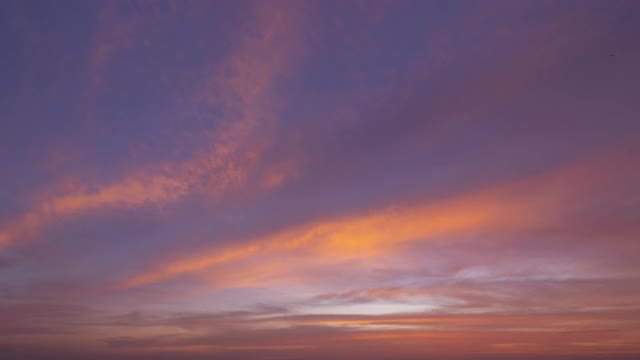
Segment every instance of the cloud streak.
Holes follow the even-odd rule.
[[[435,240],[446,237],[479,236],[490,239],[497,234],[511,234],[551,226],[560,219],[580,209],[580,198],[594,192],[598,193],[629,179],[625,175],[602,173],[600,168],[614,164],[628,169],[632,161],[623,154],[620,159],[616,154],[572,165],[554,172],[537,177],[443,200],[389,208],[363,214],[356,214],[337,219],[324,220],[283,230],[265,238],[259,238],[241,246],[212,250],[211,255],[171,262],[160,269],[136,276],[124,282],[125,288],[143,285],[181,274],[205,270],[224,263],[245,260],[252,257],[261,258],[281,253],[309,253],[326,261],[332,262],[373,257],[389,257],[394,248],[406,242]],[[579,178],[580,184],[575,186]]]
[[[264,136],[276,120],[279,99],[274,89],[285,71],[294,65],[292,46],[296,43],[296,37],[302,16],[295,13],[296,9],[288,8],[258,6],[255,12],[256,22],[250,32],[238,41],[228,58],[221,64],[216,64],[204,70],[206,75],[197,88],[190,106],[195,108],[198,116],[213,116],[207,113],[211,107],[219,107],[229,114],[220,125],[206,134],[207,142],[205,148],[197,152],[187,161],[160,164],[155,166],[158,170],[135,170],[118,181],[110,184],[98,185],[73,184],[64,188],[61,194],[45,195],[35,201],[35,208],[12,222],[0,232],[0,244],[5,245],[36,235],[42,227],[57,217],[86,212],[101,208],[134,207],[171,204],[191,193],[203,194],[214,198],[243,185],[256,170],[262,154],[271,146],[272,140]],[[274,169],[269,171],[264,187],[268,189],[280,185],[291,173]],[[103,67],[112,51],[112,46],[99,44],[94,54],[94,67]]]
[[[633,90],[640,85],[637,4],[631,1],[441,3],[436,1],[368,2],[227,1],[211,2],[157,1],[146,3],[116,0],[108,2],[0,3],[1,76],[0,169],[0,242],[0,358],[59,359],[393,359],[521,360],[540,359],[636,359],[640,353],[639,225],[638,103]]]

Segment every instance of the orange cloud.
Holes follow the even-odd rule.
[[[264,237],[260,237],[242,245],[213,249],[211,254],[175,261],[127,280],[122,285],[125,289],[159,281],[183,274],[207,270],[219,265],[251,259],[268,263],[272,257],[286,255],[298,257],[307,255],[307,264],[313,264],[316,258],[324,264],[363,258],[391,256],[398,244],[413,241],[426,241],[447,235],[454,235],[517,231],[549,225],[580,204],[583,197],[627,181],[626,175],[623,180],[614,172],[600,171],[602,166],[610,167],[616,164],[629,164],[629,158],[605,156],[587,161],[583,161],[545,175],[437,201],[413,205],[393,207],[300,225]],[[302,268],[281,270],[300,272]]]
[[[195,108],[201,117],[211,117],[207,109],[214,105],[221,105],[232,114],[226,117],[220,126],[206,134],[210,146],[196,153],[190,160],[153,166],[162,170],[135,170],[117,182],[105,185],[81,185],[72,187],[62,194],[41,197],[31,211],[0,230],[0,247],[37,235],[41,228],[59,216],[69,215],[104,207],[130,207],[171,203],[179,200],[189,193],[200,192],[215,198],[245,184],[250,176],[258,170],[261,160],[261,154],[271,146],[273,139],[268,135],[277,118],[279,100],[275,88],[283,73],[295,66],[294,51],[301,21],[299,14],[292,8],[285,9],[258,4],[255,22],[250,33],[245,35],[234,47],[233,52],[223,64],[214,64],[204,71],[205,75],[192,100],[191,108]],[[267,191],[283,184],[296,171],[289,166],[277,165],[277,169],[270,170],[266,165],[266,180],[262,189]],[[96,47],[91,66],[101,68],[112,51],[111,41]]]

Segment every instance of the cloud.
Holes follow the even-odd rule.
[[[637,81],[637,27],[631,2],[606,3],[500,2],[447,4],[420,2],[361,3],[239,2],[204,3],[166,1],[150,3],[124,2],[63,6],[25,5],[6,29],[20,34],[13,45],[30,59],[22,67],[11,54],[2,71],[27,74],[9,79],[19,86],[5,123],[0,124],[7,161],[0,213],[0,357],[35,359],[407,359],[611,359],[640,354],[638,270],[639,193],[637,101],[630,90]]]
[[[75,305],[66,303],[28,302],[13,303],[3,301],[0,305],[0,314],[3,318],[3,322],[0,326],[0,333],[7,340],[17,336],[30,335],[40,335],[73,334],[78,332],[77,328],[78,324],[82,322],[82,319],[90,315],[95,314],[94,310],[84,305]]]
[[[270,262],[269,258],[281,254],[291,254],[295,256],[309,256],[308,261],[315,257],[325,264],[358,259],[392,257],[397,247],[405,243],[430,241],[458,236],[493,237],[550,227],[562,219],[582,208],[587,194],[598,193],[611,186],[627,186],[628,175],[619,176],[611,172],[600,172],[602,166],[627,166],[629,159],[615,153],[579,162],[549,173],[509,184],[493,186],[486,189],[437,201],[399,206],[349,215],[341,218],[321,220],[288,228],[264,237],[259,237],[239,245],[212,249],[211,255],[198,256],[161,265],[158,269],[132,277],[123,283],[124,288],[135,287],[190,273],[209,270],[217,266],[254,259],[265,264]]]
[[[605,352],[615,354],[617,350],[633,351],[634,331],[626,327],[639,315],[634,312],[608,312],[592,313],[570,312],[566,313],[530,314],[477,314],[459,315],[437,314],[395,314],[382,316],[308,315],[276,317],[261,319],[248,327],[231,329],[223,332],[215,330],[205,335],[174,334],[148,337],[119,337],[106,339],[109,346],[125,351],[130,350],[194,352],[204,354],[243,352],[250,350],[265,350],[282,351],[288,354],[296,354],[296,350],[315,349],[311,356],[325,354],[345,353],[356,357],[365,355],[374,356],[378,348],[392,349],[393,353],[404,357],[434,355],[450,356],[467,354],[471,351],[494,355],[533,353],[541,356],[558,351],[571,354],[584,354],[589,352],[585,344],[589,343]],[[587,322],[590,328],[606,326],[592,332],[576,331],[570,329],[583,329]],[[623,327],[619,329],[606,328],[613,324]],[[621,332],[625,333],[623,341],[612,341],[621,338]],[[287,323],[287,327],[268,325]],[[397,326],[394,331],[387,330],[390,325]],[[544,348],[538,345],[545,342],[550,345]],[[455,342],[458,346],[451,347]]]
[[[245,185],[258,169],[262,154],[271,146],[273,139],[266,134],[276,121],[279,109],[277,87],[285,71],[290,71],[295,65],[294,45],[298,43],[297,38],[302,17],[297,7],[256,6],[255,23],[251,24],[251,29],[234,43],[232,52],[222,64],[212,64],[210,68],[202,70],[205,75],[197,87],[189,105],[199,117],[212,118],[211,107],[222,107],[227,115],[214,130],[205,131],[207,142],[203,149],[195,152],[190,160],[156,164],[145,169],[135,169],[114,183],[85,185],[74,181],[67,181],[62,188],[37,198],[32,209],[0,230],[0,247],[27,240],[37,236],[43,227],[57,218],[104,208],[160,206],[177,202],[189,194],[199,194],[209,197],[216,198]],[[264,166],[266,181],[261,189],[267,191],[280,185],[294,172],[290,167],[278,164],[276,169]],[[96,66],[101,68],[113,51],[112,46],[99,44],[94,55]],[[126,25],[122,35],[115,38],[126,38],[130,27]],[[104,46],[111,50],[101,50]]]

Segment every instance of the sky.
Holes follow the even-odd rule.
[[[639,359],[640,346],[640,2],[634,0],[278,1],[71,1],[0,1],[0,359],[147,359],[174,360],[350,359],[385,360]]]

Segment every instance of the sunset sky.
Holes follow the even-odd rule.
[[[38,1],[2,0],[0,10],[0,359],[321,360],[640,359],[640,0],[329,1],[169,1]]]

